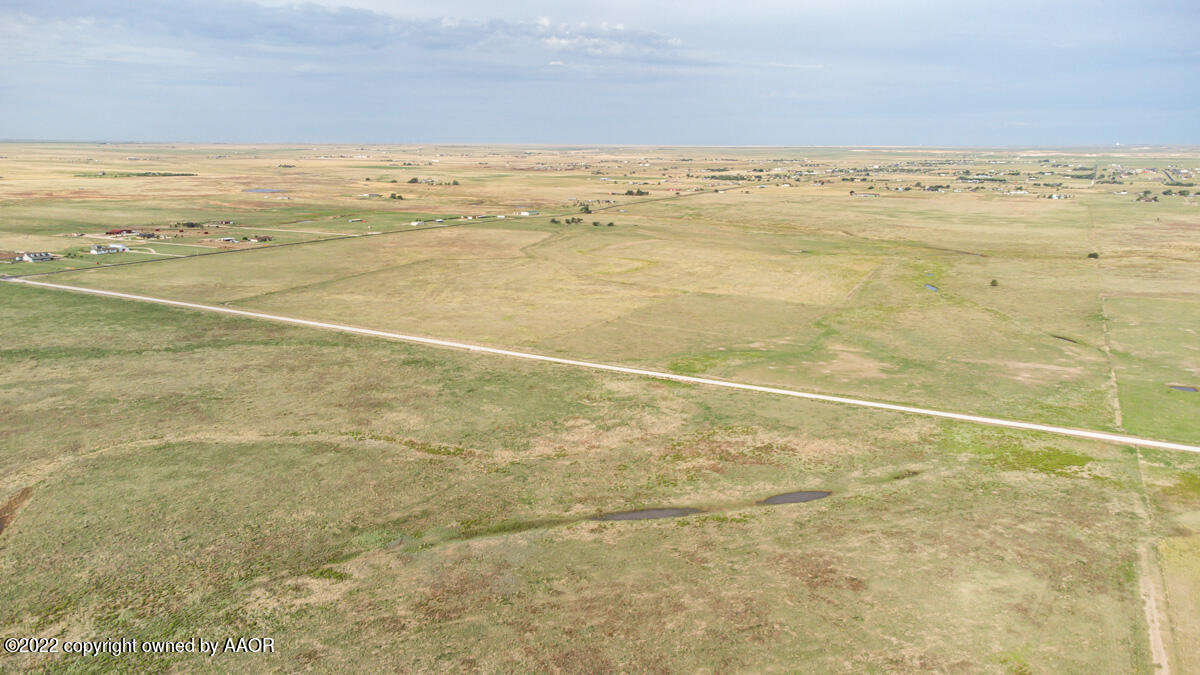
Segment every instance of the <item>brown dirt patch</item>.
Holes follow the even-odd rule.
[[[588,454],[610,450],[620,446],[670,433],[682,426],[683,414],[676,411],[663,411],[655,413],[640,413],[618,425],[601,428],[592,421],[584,418],[573,418],[565,421],[561,429],[533,440],[528,449],[519,453],[498,453],[497,459],[508,460],[531,456],[548,456],[558,454]]]
[[[1046,384],[1080,379],[1086,372],[1084,368],[1075,366],[1063,366],[1043,363],[974,359],[960,359],[965,363],[992,366],[1000,376],[1019,381]]]
[[[355,587],[355,583],[302,576],[296,576],[273,584],[269,587],[256,588],[251,591],[245,607],[250,610],[259,611],[293,610],[304,606],[331,604],[340,600],[347,591]]]
[[[863,579],[849,574],[842,568],[841,561],[832,555],[818,552],[806,552],[802,553],[786,553],[776,556],[775,561],[785,573],[800,580],[811,590],[816,591],[833,589],[860,592],[866,589],[867,585]]]
[[[503,561],[497,561],[480,564],[468,559],[443,565],[437,576],[428,586],[423,598],[416,602],[414,608],[417,614],[429,622],[453,621],[475,610],[481,606],[502,598],[505,594],[504,589],[511,574],[511,565]]]
[[[833,359],[822,364],[824,373],[839,376],[842,380],[875,379],[887,377],[887,370],[891,369],[888,365],[865,356],[861,351],[850,347],[833,345],[829,347],[835,354]]]
[[[0,508],[0,533],[3,533],[11,524],[15,519],[18,510],[32,495],[32,487],[26,487],[21,490],[3,504]]]
[[[684,437],[672,442],[663,453],[665,458],[679,462],[696,462],[715,461],[732,464],[743,464],[777,466],[783,461],[822,464],[829,456],[844,454],[844,450],[829,441],[781,436],[765,433],[755,429],[734,427],[713,427]]]

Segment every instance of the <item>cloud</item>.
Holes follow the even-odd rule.
[[[1114,137],[1147,138],[1139,132],[1153,118],[1158,137],[1196,142],[1194,83],[1200,63],[1193,35],[1200,31],[1200,4],[1147,0],[1134,11],[1120,0],[1094,0],[1085,12],[1066,0],[1012,0],[1006,4],[900,0],[868,4],[797,0],[760,0],[751,8],[724,0],[615,0],[566,4],[558,0],[443,0],[437,3],[399,3],[392,0],[105,0],[0,0],[1,125],[7,135],[30,137],[131,137],[152,128],[159,138],[268,140],[254,134],[270,133],[281,139],[444,140],[597,142],[795,143],[953,142],[950,133],[974,143],[1036,139],[1071,142]],[[995,124],[994,119],[1019,119],[1029,126]]]
[[[63,0],[12,0],[0,8],[0,19],[11,25],[20,24],[26,35],[49,36],[50,40],[86,29],[89,35],[74,37],[82,42],[132,43],[189,42],[242,50],[245,44],[258,51],[277,51],[280,47],[311,55],[335,49],[339,54],[374,51],[395,52],[427,51],[493,58],[497,49],[511,60],[539,64],[552,54],[569,54],[595,60],[679,60],[679,39],[656,32],[626,28],[623,24],[554,23],[545,17],[528,22],[499,19],[469,20],[454,18],[405,18],[366,9],[335,8],[312,4],[271,6],[236,0],[177,0],[173,2],[133,0],[67,2]],[[94,49],[95,58],[107,58]]]

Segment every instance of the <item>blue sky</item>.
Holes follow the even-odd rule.
[[[1070,145],[1126,143],[1200,144],[1200,4],[1193,0],[1128,2],[880,0],[868,2],[661,0],[586,2],[448,0],[418,3],[377,0],[332,0],[300,4],[270,0],[0,0],[0,138],[219,142],[482,143],[766,145]]]

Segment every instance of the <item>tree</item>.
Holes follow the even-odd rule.
[[[1100,255],[1096,252],[1092,252],[1087,255],[1087,258],[1092,259],[1098,259]]]
[[[998,280],[994,279],[992,279],[990,283],[990,286],[994,287],[998,287],[999,285]]]
[[[417,177],[412,177],[408,182],[407,180],[408,183],[413,184],[419,183],[419,178]]]
[[[584,204],[580,209],[581,213],[584,213],[589,214],[592,212],[589,205],[588,204]]]

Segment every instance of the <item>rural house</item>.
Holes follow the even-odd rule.
[[[127,246],[120,244],[109,245],[93,244],[89,253],[94,255],[129,252],[129,250]]]

